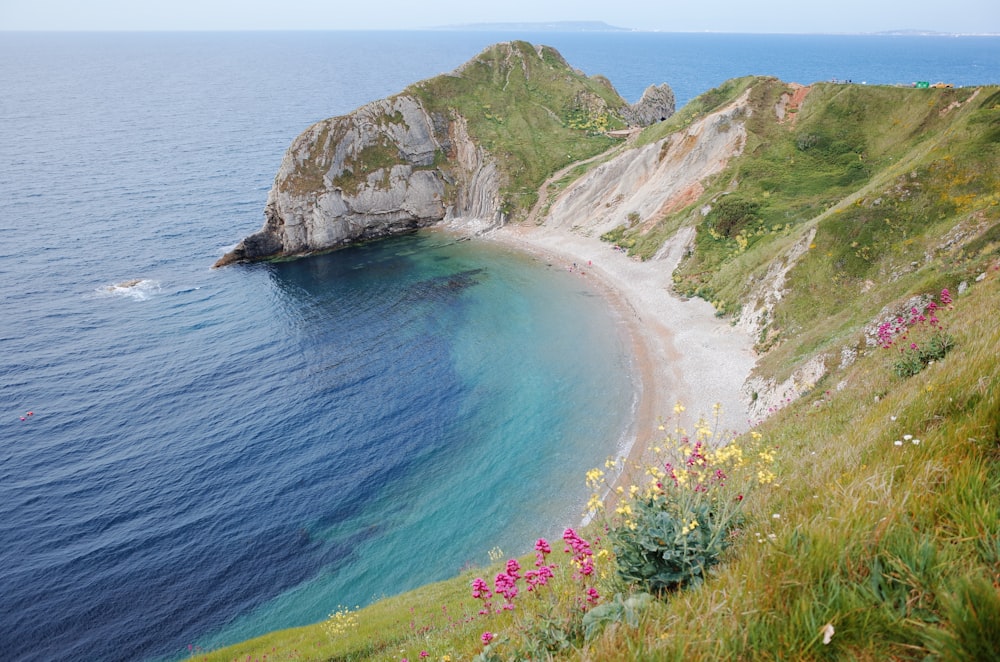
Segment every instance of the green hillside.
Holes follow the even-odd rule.
[[[788,265],[780,294],[759,325],[759,375],[783,380],[809,360],[823,362],[825,375],[796,399],[721,450],[711,424],[678,407],[646,467],[624,467],[623,493],[600,505],[604,481],[623,467],[613,461],[583,477],[595,490],[596,517],[590,525],[513,566],[500,557],[494,565],[357,610],[339,610],[324,624],[282,631],[220,651],[193,653],[205,660],[507,660],[1000,660],[1000,150],[1000,88],[910,89],[817,83],[804,94],[773,78],[736,79],[694,100],[673,118],[646,130],[639,140],[648,145],[751,90],[746,144],[698,201],[653,223],[615,234],[638,257],[651,257],[681,225],[696,226],[695,248],[675,273],[677,292],[714,301],[719,315],[736,320],[772,278],[774,264]],[[537,137],[519,154],[550,154],[518,187],[534,187],[574,153]],[[521,108],[493,119],[482,113],[476,135],[501,134],[517,121],[528,132],[532,110]],[[482,577],[490,594],[474,593],[473,579]],[[537,584],[543,567],[553,571],[543,586]],[[479,105],[502,108],[497,100],[480,99]]]
[[[494,157],[505,176],[502,211],[516,218],[524,215],[537,199],[537,190],[547,176],[562,166],[597,154],[619,142],[606,136],[605,131],[625,127],[618,111],[627,105],[606,78],[588,77],[575,70],[553,48],[516,41],[490,47],[453,74],[439,76],[412,85],[404,92],[417,96],[429,111],[448,118],[453,110],[468,120],[470,136]]]

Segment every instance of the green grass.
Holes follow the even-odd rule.
[[[499,659],[624,660],[1000,660],[1000,262],[1000,92],[986,87],[968,104],[973,90],[915,90],[829,85],[816,86],[791,127],[766,118],[784,84],[772,79],[738,79],[682,110],[673,130],[750,88],[754,106],[747,152],[707,189],[701,206],[724,190],[756,205],[736,207],[732,233],[709,233],[716,218],[682,210],[645,234],[622,229],[615,238],[643,249],[688,222],[699,222],[695,251],[678,273],[678,289],[714,300],[724,315],[740,310],[750,285],[793,245],[816,234],[785,282],[785,293],[764,329],[768,341],[757,372],[781,379],[810,357],[826,356],[829,374],[810,390],[753,430],[774,453],[776,480],[747,497],[741,526],[703,583],[646,603],[627,603],[630,589],[617,580],[613,554],[597,554],[597,585],[607,622],[596,628],[576,605],[580,588],[565,560],[548,593],[519,597],[515,611],[481,617],[469,590],[473,576],[492,577],[500,567],[481,569],[356,610],[353,626],[331,638],[322,624],[282,631],[195,658],[210,660],[416,660],[424,650],[432,660]],[[866,345],[862,331],[885,309],[894,309],[913,296],[938,294],[945,287],[953,293],[955,306],[940,315],[955,343],[948,353],[907,377],[896,373],[897,352]],[[840,368],[839,353],[846,346],[858,352],[856,361]],[[485,650],[480,638],[484,630],[496,633],[496,642]],[[582,534],[592,540],[604,535],[596,524]]]
[[[503,211],[515,219],[523,217],[536,201],[538,188],[547,177],[562,167],[605,151],[618,142],[602,133],[606,130],[625,127],[616,112],[627,104],[605,80],[599,77],[589,78],[575,71],[553,49],[542,47],[540,56],[530,43],[515,41],[508,45],[492,46],[466,65],[455,75],[439,76],[413,85],[405,92],[416,95],[430,112],[449,116],[453,110],[466,118],[470,135],[495,158],[506,179],[502,187]]]

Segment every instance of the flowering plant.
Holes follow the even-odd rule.
[[[694,438],[689,437],[679,426],[652,450],[654,460],[646,469],[647,480],[644,486],[618,487],[613,493],[617,498],[610,525],[610,536],[620,579],[656,595],[703,581],[708,569],[719,563],[741,520],[745,493],[756,485],[767,485],[775,479],[770,467],[774,453],[762,445],[760,433],[751,431],[745,441],[723,443],[704,421],[699,421]],[[599,475],[592,471],[587,475],[591,486]],[[678,414],[684,409],[679,404],[675,409]]]
[[[884,349],[896,348],[900,354],[893,366],[893,370],[896,375],[903,378],[913,376],[921,371],[932,362],[943,358],[954,347],[954,339],[946,330],[939,316],[945,311],[951,309],[952,301],[949,291],[946,287],[940,293],[940,304],[932,299],[923,309],[913,306],[906,317],[901,315],[879,326],[877,333],[880,346]]]

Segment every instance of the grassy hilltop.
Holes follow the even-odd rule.
[[[623,467],[613,461],[580,478],[594,486],[597,515],[592,524],[511,567],[509,560],[357,610],[341,608],[323,623],[280,632],[194,658],[212,660],[564,659],[569,660],[1000,660],[1000,106],[1000,87],[924,90],[819,83],[804,91],[772,78],[735,79],[697,98],[670,120],[644,130],[637,144],[652,144],[750,92],[746,144],[694,202],[650,222],[616,229],[607,236],[638,257],[651,258],[680,227],[695,226],[694,246],[675,274],[677,293],[705,298],[734,323],[753,315],[760,379],[786,380],[807,364],[820,366],[819,377],[724,452],[711,447],[719,432],[678,407],[647,467],[625,468],[622,495],[600,505],[603,481]],[[507,130],[516,113],[500,114],[501,99],[481,99],[480,132]],[[563,164],[556,157],[519,184],[533,187]],[[540,135],[526,150],[547,151]],[[539,585],[543,566],[554,575]]]

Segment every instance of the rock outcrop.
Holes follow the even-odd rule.
[[[266,203],[264,228],[245,239],[215,266],[279,255],[296,255],[333,249],[351,243],[388,236],[430,225],[448,217],[466,216],[498,220],[498,180],[496,168],[482,149],[473,144],[460,117],[437,121],[446,128],[439,139],[434,120],[418,99],[408,94],[369,103],[351,114],[318,122],[298,137],[287,150]],[[453,155],[448,171],[438,165],[447,152]]]
[[[674,97],[668,85],[650,86],[639,103],[629,106],[603,77],[590,78],[571,68],[553,48],[515,42],[495,45],[452,72],[414,85],[399,95],[370,103],[346,115],[317,122],[294,140],[284,157],[265,205],[265,225],[220,259],[216,265],[332,250],[346,245],[410,231],[443,221],[481,231],[499,225],[532,186],[537,187],[543,177],[526,181],[523,173],[537,171],[539,136],[560,133],[564,145],[568,139],[578,154],[591,155],[608,148],[607,140],[596,127],[630,124],[648,125],[673,113]],[[486,100],[489,95],[505,103],[502,109]]]
[[[622,115],[630,125],[644,127],[665,120],[674,114],[676,107],[675,96],[671,87],[667,83],[652,85],[647,88],[638,102],[623,110]]]

